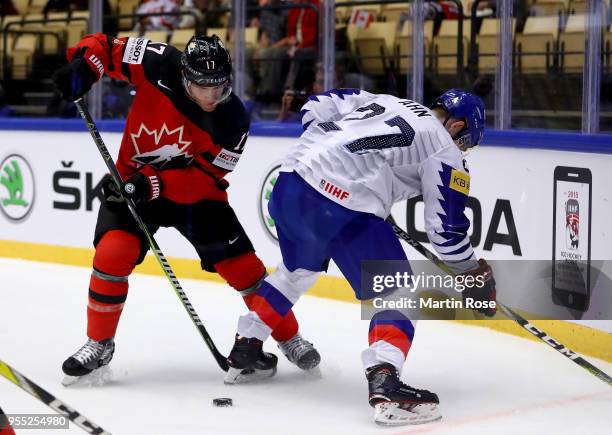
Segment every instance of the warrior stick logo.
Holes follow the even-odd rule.
[[[5,216],[10,220],[16,222],[24,220],[28,215],[32,209],[34,203],[35,191],[34,174],[28,162],[21,155],[13,154],[6,157],[0,164],[0,209]]]
[[[274,186],[280,173],[280,165],[277,164],[271,168],[264,179],[260,190],[259,201],[259,210],[260,218],[266,232],[277,244],[278,238],[274,220],[270,215],[268,209],[268,205],[272,192]]]

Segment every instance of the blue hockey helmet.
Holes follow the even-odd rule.
[[[485,116],[485,110],[483,102],[478,96],[460,89],[450,89],[435,99],[430,109],[441,108],[449,114],[449,118],[463,119],[467,126],[461,131],[454,138],[462,149],[467,149],[479,144],[482,139],[484,134]]]

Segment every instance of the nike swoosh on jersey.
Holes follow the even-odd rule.
[[[238,239],[240,237],[237,237],[231,240],[229,240],[229,244],[231,244],[235,243]]]
[[[157,84],[161,87],[165,88],[166,89],[171,92],[172,92],[172,89],[171,89],[165,85],[163,84],[161,80],[158,80]]]

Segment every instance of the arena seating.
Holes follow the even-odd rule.
[[[580,75],[583,69],[586,34],[586,0],[530,0],[527,16],[513,19],[514,77],[541,76],[544,81],[547,74]],[[0,61],[7,60],[8,69],[0,68],[0,73],[15,81],[35,80],[50,76],[49,72],[61,62],[65,48],[74,45],[85,34],[89,18],[89,11],[55,12],[43,15],[46,0],[13,0],[21,15],[0,17],[0,35],[6,34],[6,48],[0,43]],[[337,0],[336,17],[336,30],[346,36],[346,51],[340,54],[348,61],[344,67],[379,82],[388,81],[390,77],[404,74],[411,67],[412,35],[408,3],[380,5],[345,6]],[[464,12],[462,44],[464,58],[459,70],[488,75],[494,74],[498,61],[499,21],[493,17],[479,17],[473,23],[469,16],[473,1],[462,0]],[[457,80],[458,20],[448,19],[439,21],[426,20],[423,37],[426,75]],[[169,43],[182,50],[196,30],[192,28],[169,31],[148,31],[142,34],[134,30],[134,20],[131,16],[117,18],[115,26],[118,36],[143,36],[151,40]],[[606,20],[603,38],[603,70],[609,74],[612,69],[612,32],[610,27],[609,0],[603,0]],[[112,10],[115,15],[132,15],[138,7],[139,0],[110,0]],[[258,28],[249,27],[245,29],[247,62],[257,45]],[[371,13],[373,20],[364,28],[349,22],[355,9]],[[205,28],[207,35],[217,34],[233,51],[233,38],[227,27]],[[44,74],[39,72],[41,64],[47,68]],[[472,25],[477,32],[472,42]]]

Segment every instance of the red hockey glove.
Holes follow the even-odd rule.
[[[148,201],[154,200],[160,196],[162,189],[161,179],[155,169],[147,165],[141,168],[138,172],[129,177],[123,186],[122,192],[124,196],[132,199],[136,205]]]
[[[492,269],[483,258],[478,261],[479,267],[458,275],[464,277],[464,282],[463,284],[465,288],[462,292],[464,307],[474,309],[488,317],[493,317],[496,312],[496,295],[495,282]]]
[[[87,47],[82,47],[77,49],[71,61],[57,70],[53,75],[53,79],[57,87],[61,92],[64,99],[68,101],[73,101],[81,97],[88,92],[99,77],[99,73],[92,70],[85,57],[87,54]]]

